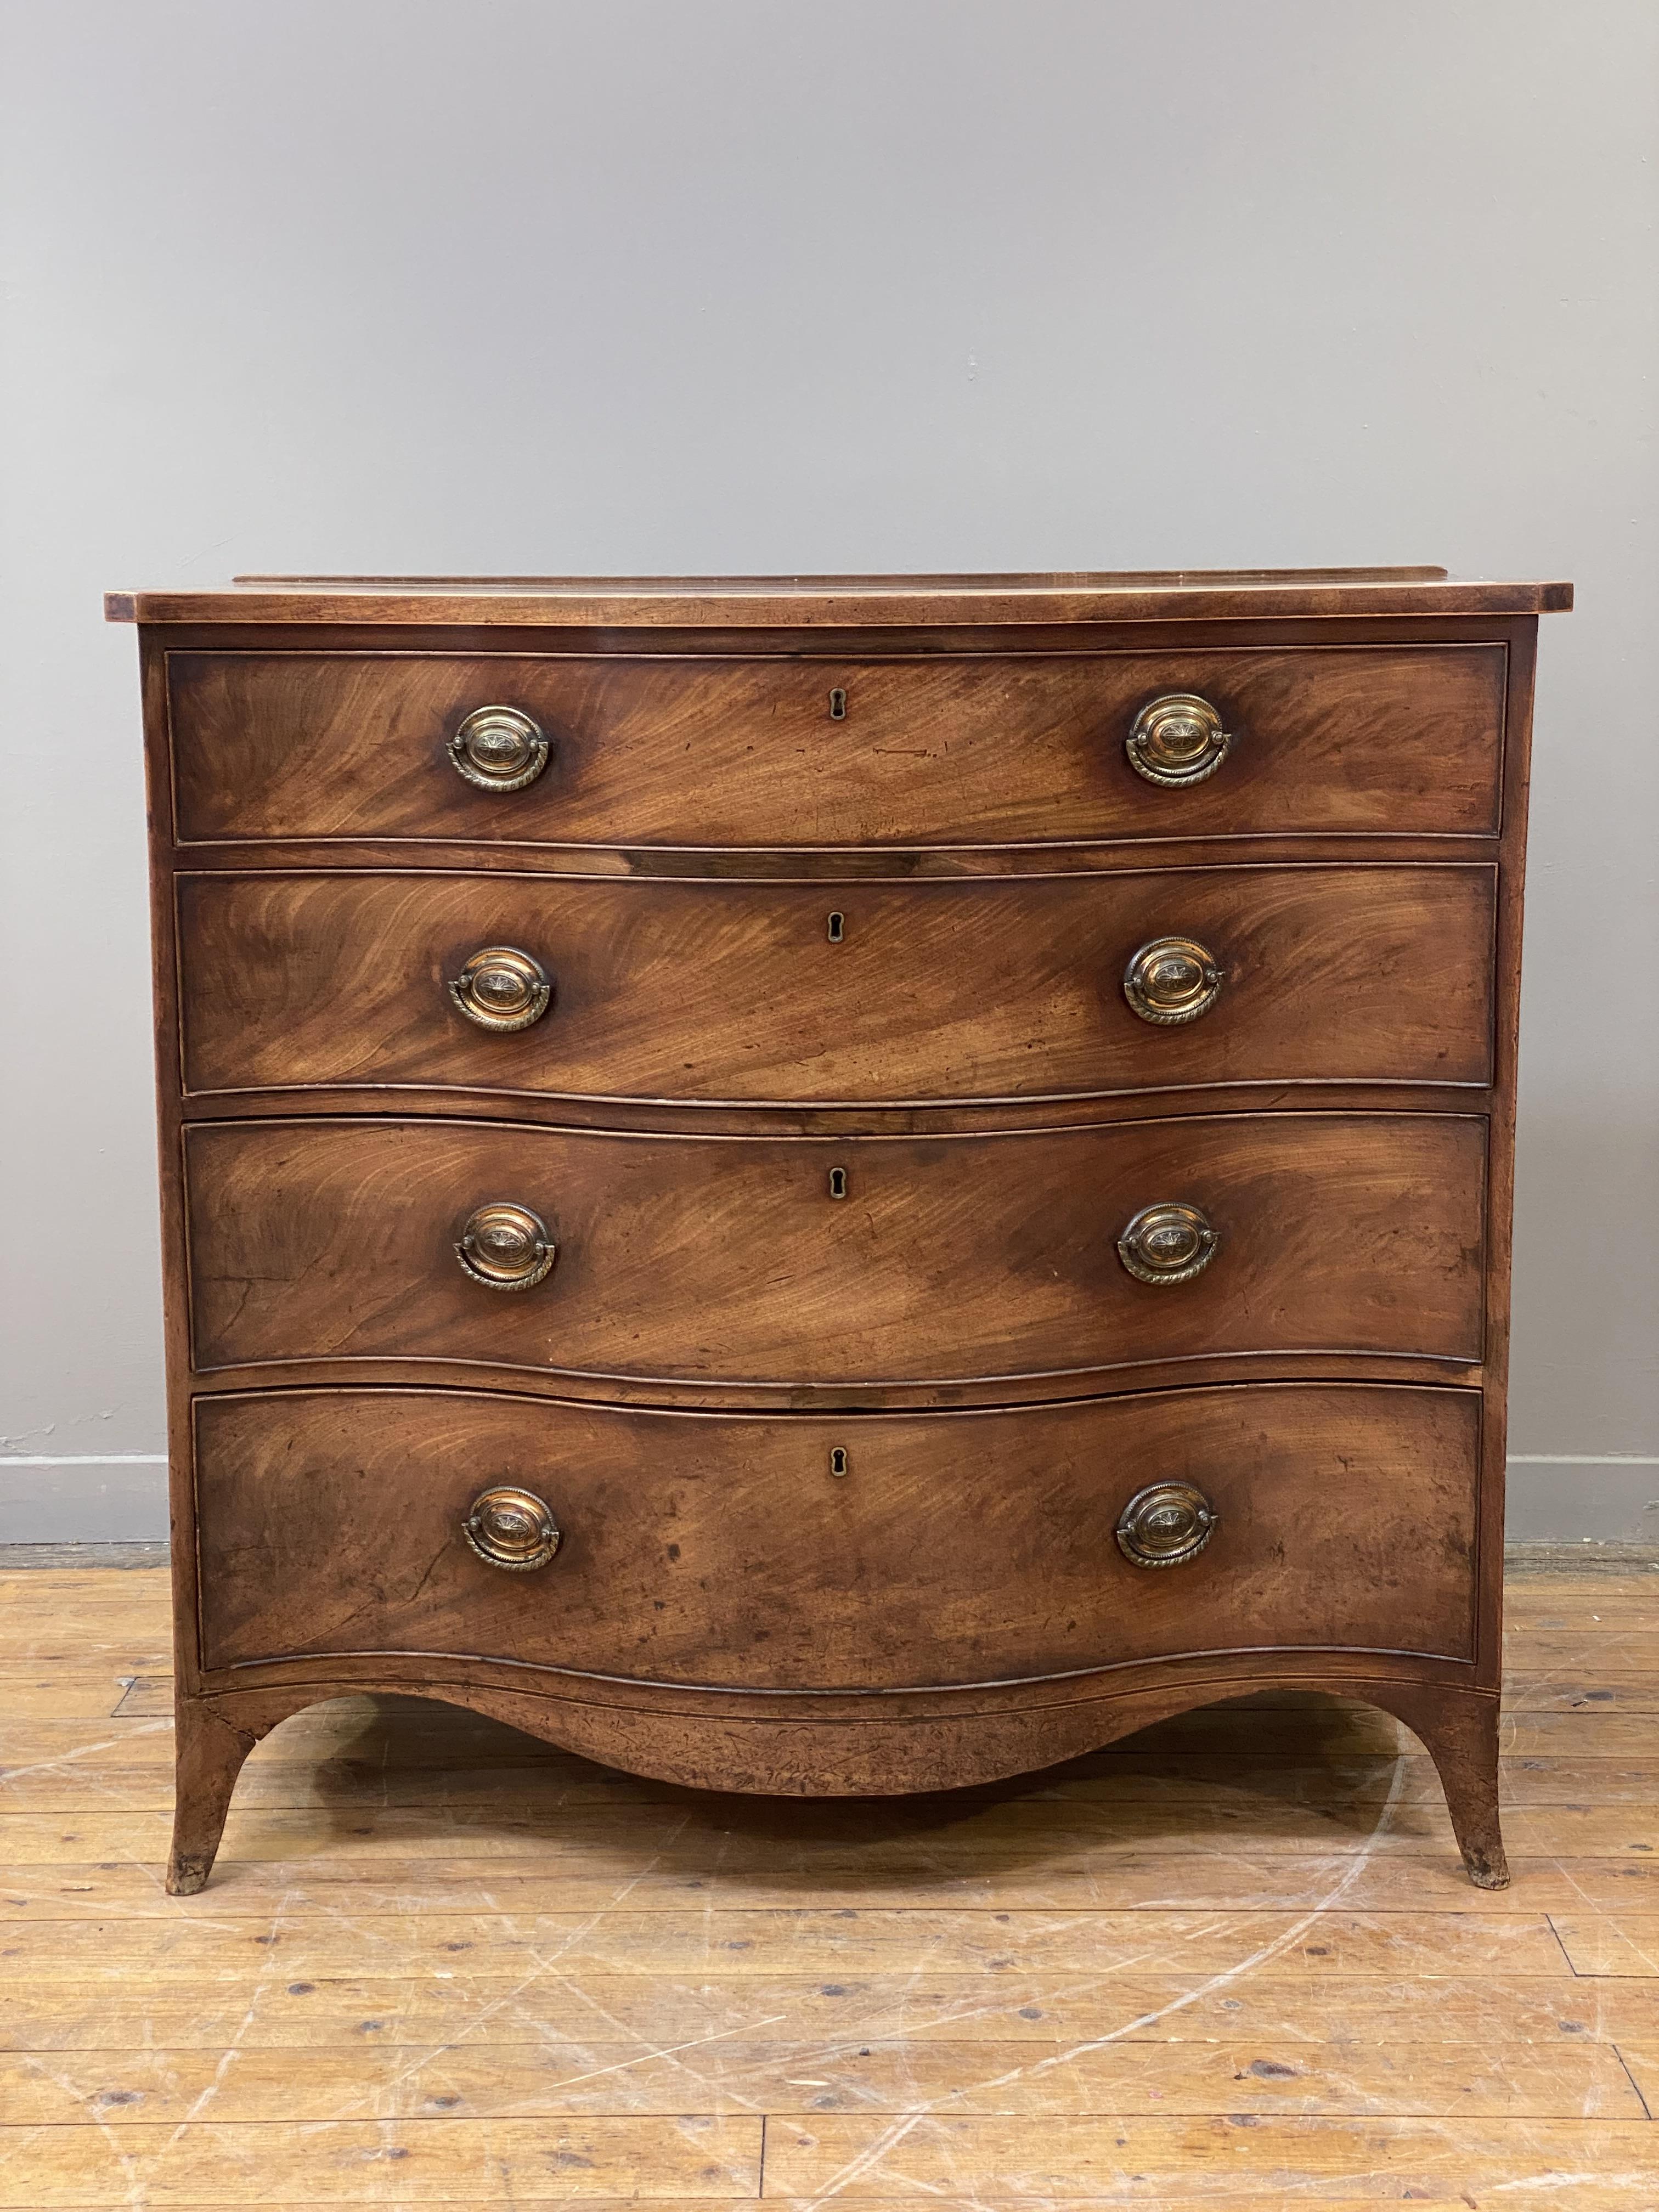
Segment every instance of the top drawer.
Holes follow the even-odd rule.
[[[882,659],[636,656],[170,653],[167,665],[177,831],[180,842],[295,838],[425,838],[507,843],[729,848],[971,845],[1276,834],[1496,834],[1507,650],[1500,645],[1165,650],[1156,653],[969,655]],[[1171,694],[1208,702],[1230,743],[1208,742],[1206,719],[1166,736],[1146,765],[1186,781],[1155,781],[1134,768],[1129,743],[1143,708]],[[505,708],[535,728],[475,737],[471,763],[501,780],[483,788],[460,772],[454,748],[469,716]]]

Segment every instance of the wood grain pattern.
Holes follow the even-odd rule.
[[[1335,1700],[1254,1700],[1192,1717],[1232,1734],[1230,1780],[1178,1722],[1064,1773],[936,1798],[793,1803],[672,1791],[547,1750],[487,1721],[419,1701],[353,1698],[301,1715],[253,1753],[228,1829],[220,1878],[200,1899],[161,1898],[153,1875],[168,1801],[166,1721],[94,1713],[55,1747],[12,1732],[17,1686],[36,1679],[36,1625],[55,1619],[64,1681],[105,1680],[111,1704],[166,1639],[166,1573],[0,1573],[0,1760],[58,1790],[55,1813],[0,1811],[0,1948],[6,1970],[0,2064],[0,2201],[19,2209],[440,2203],[453,2209],[568,2201],[652,2212],[706,2188],[708,2203],[809,2207],[828,2159],[871,2152],[894,2195],[845,2188],[869,2212],[899,2212],[921,2192],[994,2212],[1032,2203],[1034,2180],[1078,2183],[1043,2204],[1421,2205],[1448,2212],[1492,2201],[1516,2212],[1632,2212],[1653,2197],[1659,1986],[1639,1900],[1659,1836],[1659,1765],[1632,1802],[1628,1754],[1595,1752],[1596,1711],[1568,1701],[1620,1670],[1659,1678],[1659,1624],[1645,1577],[1517,1589],[1556,1628],[1517,1632],[1508,1699],[1561,1723],[1577,1805],[1516,1806],[1514,1887],[1485,1893],[1464,1884],[1443,1814],[1405,1734]],[[108,1792],[153,1747],[152,1811],[125,1811]],[[465,1802],[451,1794],[458,1730],[469,1735],[477,1788]],[[1543,1779],[1528,1753],[1505,1759],[1511,1799]],[[518,1796],[524,1755],[542,1760],[550,1787],[532,1803]],[[1304,1733],[1295,1787],[1276,1747],[1298,1718]],[[1560,1859],[1573,1828],[1589,1854]]]
[[[125,2124],[118,2109],[94,2133],[47,2131],[33,2155],[0,2166],[0,2205],[14,2212],[82,2212],[89,2206],[141,2204],[149,2212],[222,2205],[269,2207],[273,2186],[313,2204],[452,2205],[460,2197],[502,2200],[497,2191],[506,2175],[518,2203],[566,2200],[574,2195],[669,2201],[756,2197],[760,2179],[761,2124],[752,2115],[565,2123],[539,2119],[461,2122],[434,2136],[416,2121],[388,2124],[366,2120],[246,2136],[198,2120],[171,2142],[158,2130]]]
[[[853,2201],[957,2192],[958,2203],[991,2175],[1011,2197],[1154,2203],[1205,2172],[1229,2196],[1298,2184],[1319,2190],[1326,2205],[1346,2181],[1358,2199],[1423,2198],[1440,2191],[1452,2203],[1475,2172],[1484,2188],[1503,2187],[1503,2204],[1540,2172],[1581,2173],[1592,2144],[1614,2161],[1614,2176],[1650,2185],[1654,2150],[1650,2123],[1529,2122],[1523,2148],[1498,2131],[1467,2121],[1451,2142],[1444,2128],[1407,2121],[1378,2122],[1363,2134],[1305,2121],[1263,2118],[1247,2135],[1228,2116],[1194,2122],[1100,2114],[1049,2119],[1036,2140],[1016,2121],[929,2114],[913,2128],[898,2128],[878,2117],[823,2119],[769,2133],[768,2164],[771,2186],[779,2194],[817,2199],[827,2192]]]
[[[273,1360],[418,1358],[799,1392],[828,1386],[950,1383],[1043,1374],[1081,1377],[1128,1365],[1285,1352],[1480,1360],[1486,1123],[1476,1116],[1274,1114],[976,1138],[798,1139],[652,1138],[430,1120],[271,1121],[195,1125],[185,1139],[195,1360],[202,1370]],[[532,1290],[499,1293],[463,1273],[454,1248],[473,1209],[503,1200],[537,1213],[558,1243],[553,1272]],[[1206,1271],[1185,1284],[1146,1285],[1121,1265],[1115,1239],[1140,1207],[1173,1198],[1200,1207],[1221,1240]]]
[[[1521,2103],[1539,2118],[1645,2120],[1644,2104],[1614,2050],[1595,2045],[1564,2054],[1522,2048],[1491,2058],[1470,2043],[1407,2046],[1396,2053],[1316,2045],[1288,2063],[1264,2063],[1254,2041],[1170,2046],[1133,2042],[1070,2055],[1061,2040],[921,2042],[842,2051],[779,2034],[775,2040],[716,2040],[695,2062],[711,2106],[718,2112],[908,2112],[920,2103],[952,2112],[1039,2117],[1085,2109],[1199,2115],[1227,2107],[1242,2113],[1364,2117],[1407,2106],[1423,2117],[1505,2118]],[[672,2056],[654,2058],[625,2039],[598,2043],[574,2034],[550,2044],[493,2042],[483,2051],[398,2044],[354,2052],[287,2049],[246,2051],[212,2099],[219,2126],[331,2122],[348,2108],[374,2118],[608,2117],[624,2102],[630,2118],[681,2112],[688,2087],[684,2069]],[[0,2105],[18,2125],[75,2125],[94,2097],[127,2094],[141,2104],[148,2125],[183,2122],[213,2079],[215,2052],[132,2050],[70,2057],[52,2075],[0,2053]]]
[[[1310,1976],[1363,1983],[1391,1972],[1430,1984],[1481,1972],[1530,1978],[1559,1972],[1560,1952],[1541,1916],[1407,1912],[1370,1916],[1330,1909],[1313,1942],[1291,1913],[1200,1913],[1172,1906],[1122,1912],[1104,1905],[1070,1926],[1053,1913],[969,1914],[944,1910],[751,1911],[713,1905],[702,1913],[622,1907],[604,1914],[562,1912],[522,1926],[509,1913],[386,1915],[377,1934],[414,1975],[465,1954],[469,1973],[499,1986],[531,1968],[540,1947],[563,1959],[569,1976],[695,1978],[712,1962],[757,1990],[777,1976],[835,1978],[860,1967],[890,1979],[932,1948],[939,1975],[1106,1975],[1122,1969],[1155,1974],[1222,1975],[1246,1952],[1278,1941]],[[325,1982],[358,1961],[364,1931],[319,1914],[295,1922],[273,1946],[261,1943],[261,1920],[246,1915],[220,1921],[206,1910],[125,1921],[107,1930],[82,1917],[8,1926],[13,1973],[37,1984],[154,1976],[157,1981],[240,1981],[264,1948],[278,1948],[283,1975]]]
[[[1435,647],[1177,650],[1159,654],[980,654],[911,659],[212,653],[173,652],[167,660],[175,805],[180,841],[339,837],[678,847],[891,847],[1302,833],[1493,834],[1498,828],[1506,649],[1498,644]],[[1152,785],[1131,769],[1123,744],[1140,706],[1170,692],[1200,693],[1220,711],[1234,745],[1218,772],[1186,789]],[[484,704],[514,707],[536,721],[554,747],[550,765],[531,787],[507,795],[477,791],[454,772],[447,744],[465,716]],[[831,719],[830,689],[843,693],[843,714]]]
[[[1176,1393],[1006,1414],[817,1419],[647,1414],[452,1393],[306,1393],[199,1401],[197,1479],[204,1664],[209,1670],[304,1652],[477,1654],[574,1674],[776,1691],[899,1688],[1063,1675],[1151,1656],[1286,1644],[1474,1656],[1470,1588],[1479,1404],[1472,1393],[1318,1386]],[[1221,1527],[1204,1553],[1184,1567],[1147,1572],[1122,1559],[1112,1531],[1131,1495],[1158,1480],[1192,1481],[1212,1500]],[[477,1492],[492,1483],[518,1484],[546,1498],[566,1534],[555,1561],[537,1573],[502,1573],[472,1555],[459,1525]],[[850,1471],[832,1476],[830,1447],[846,1442]],[[811,1790],[810,1770],[776,1785]]]
[[[178,884],[185,1089],[192,1093],[331,1083],[378,1091],[415,1084],[483,1091],[702,1101],[866,1103],[977,1098],[1060,1098],[1192,1085],[1352,1081],[1485,1084],[1492,1070],[1493,871],[1450,866],[1171,870],[1012,882],[764,884],[427,873],[183,876]],[[1121,989],[1125,964],[1141,945],[1168,933],[1198,938],[1227,971],[1218,1003],[1196,1021],[1156,1028],[1131,1012]],[[504,944],[533,955],[554,980],[555,1006],[534,1027],[510,1035],[481,1031],[454,1007],[447,987],[475,951]],[[843,940],[828,940],[830,912],[843,915]]]

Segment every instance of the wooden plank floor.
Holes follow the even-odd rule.
[[[927,1800],[806,1805],[705,1797],[611,1774],[459,1711],[357,1698],[296,1716],[244,1770],[215,1880],[197,1899],[168,1900],[160,1887],[171,1798],[167,1575],[160,1570],[34,1569],[0,1577],[0,2208],[529,2205],[548,2203],[896,2207],[1422,2206],[1528,2212],[1656,2212],[1659,2195],[1659,1574],[1528,1577],[1511,1582],[1505,1797],[1514,1887],[1494,1895],[1465,1883],[1430,1764],[1402,1729],[1370,1710],[1284,1695],[1206,1711],[1024,1784]]]

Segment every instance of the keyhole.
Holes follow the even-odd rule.
[[[829,692],[829,711],[830,719],[838,720],[845,719],[847,711],[847,693],[843,688],[835,688]]]
[[[838,1478],[846,1476],[848,1472],[848,1455],[844,1448],[836,1447],[832,1449],[830,1456],[830,1470],[832,1476]]]
[[[828,940],[832,943],[841,943],[844,937],[844,916],[842,912],[835,911],[829,914],[827,930]]]
[[[831,1198],[836,1200],[845,1199],[848,1194],[848,1173],[843,1167],[837,1166],[830,1169],[829,1176],[829,1191]]]

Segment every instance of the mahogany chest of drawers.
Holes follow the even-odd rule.
[[[111,616],[140,623],[150,782],[179,1686],[175,1893],[206,1881],[240,1764],[263,1733],[309,1701],[374,1688],[464,1703],[611,1764],[694,1785],[800,1795],[933,1790],[1030,1771],[1188,1706],[1273,1685],[1343,1691],[1398,1714],[1435,1755],[1473,1879],[1505,1881],[1495,1796],[1510,1199],[1524,813],[1535,620],[1567,586],[1452,583],[1437,569],[1240,575],[452,583],[255,579],[223,590],[112,596]]]

